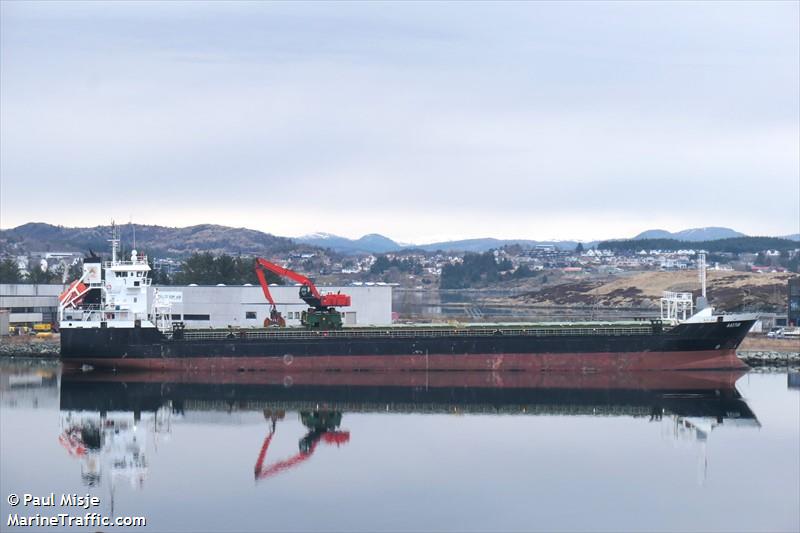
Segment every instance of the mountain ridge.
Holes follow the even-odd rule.
[[[293,238],[278,236],[257,230],[210,224],[179,227],[133,224],[118,225],[125,247],[131,248],[134,227],[137,239],[150,253],[179,257],[201,252],[260,255],[327,248],[344,255],[397,252],[403,250],[458,252],[483,252],[505,246],[519,245],[525,247],[552,245],[562,249],[574,249],[580,241],[574,240],[544,241],[528,239],[500,239],[491,237],[445,241],[423,244],[406,244],[377,233],[367,234],[355,240],[329,233],[317,233]],[[77,227],[73,228],[38,222],[31,222],[6,230],[0,230],[0,252],[11,256],[15,251],[40,252],[56,251],[71,252],[102,251],[107,249],[111,226]],[[674,233],[659,229],[647,230],[637,235],[633,240],[654,239],[674,239],[689,242],[709,241],[744,235],[729,228],[709,227],[689,229]],[[800,242],[800,233],[781,237]],[[582,241],[584,247],[595,246],[599,241]]]
[[[179,228],[163,226],[135,224],[117,226],[123,247],[130,249],[137,240],[148,252],[169,256],[185,256],[196,252],[235,253],[266,255],[302,248],[313,249],[310,245],[298,243],[290,239],[255,230],[211,224],[203,224]],[[31,252],[70,252],[105,251],[109,246],[108,240],[111,234],[111,225],[73,228],[33,222],[6,230],[0,230],[0,252],[11,253],[16,249]]]
[[[642,232],[633,238],[633,240],[654,239],[672,239],[689,242],[697,242],[723,239],[727,238],[742,237],[747,235],[729,228],[712,226],[712,227],[691,228],[676,232],[670,232],[666,230],[658,229],[653,229]]]
[[[490,237],[455,240],[423,244],[409,244],[403,245],[379,234],[370,234],[357,239],[350,239],[330,234],[325,234],[327,242],[317,239],[304,241],[305,236],[296,238],[299,242],[308,242],[317,246],[328,247],[341,253],[355,253],[356,251],[374,253],[383,253],[404,250],[420,250],[428,252],[440,251],[451,252],[483,252],[505,246],[518,245],[529,247],[544,245],[553,245],[562,249],[574,249],[580,241],[585,248],[597,245],[600,241],[557,240],[499,239]],[[632,240],[657,239],[672,239],[687,242],[703,242],[738,237],[746,237],[746,235],[730,228],[711,226],[712,227],[691,228],[675,232],[659,229],[646,230],[635,236]],[[363,239],[374,236],[381,237],[386,244],[382,250],[365,250]],[[800,242],[800,233],[780,237]],[[629,238],[607,240],[631,240]]]

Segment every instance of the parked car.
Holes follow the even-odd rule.
[[[782,332],[782,337],[789,338],[797,339],[800,338],[800,327],[796,327],[792,328],[784,328]]]
[[[771,329],[767,334],[768,337],[775,338],[800,338],[800,327],[777,327]]]
[[[777,338],[782,336],[782,333],[784,328],[780,327],[774,327],[767,333],[767,337],[773,338]]]

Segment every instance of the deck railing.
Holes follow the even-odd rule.
[[[447,328],[437,329],[431,328],[353,329],[331,330],[284,329],[264,330],[233,329],[225,330],[182,330],[182,336],[184,340],[269,339],[279,340],[336,339],[346,338],[351,339],[372,338],[376,339],[393,338],[406,338],[465,337],[487,337],[520,336],[545,337],[554,336],[616,336],[649,335],[653,333],[653,326],[643,324],[629,327],[602,327],[552,327],[530,328]]]

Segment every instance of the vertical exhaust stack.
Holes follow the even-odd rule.
[[[697,298],[696,305],[696,310],[699,311],[709,306],[707,296],[706,264],[706,256],[705,252],[699,252],[697,261],[699,281],[701,286],[701,295]]]

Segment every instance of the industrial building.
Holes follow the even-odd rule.
[[[270,308],[260,286],[191,286],[159,286],[150,288],[148,301],[153,302],[154,291],[158,290],[160,296],[168,298],[172,303],[172,320],[185,322],[188,327],[263,327],[264,319],[269,316]],[[11,326],[31,325],[37,323],[55,323],[58,315],[58,295],[66,288],[61,285],[0,284],[0,310],[9,310],[8,320]],[[351,306],[340,309],[345,326],[389,325],[392,321],[392,287],[385,285],[368,286],[318,287],[321,293],[345,293],[351,296]],[[288,326],[300,326],[300,313],[308,307],[299,297],[299,286],[271,286],[270,291]]]
[[[28,326],[39,323],[55,323],[58,315],[58,295],[64,290],[64,286],[57,284],[0,284],[0,310],[8,311],[8,321],[10,326]]]
[[[788,321],[790,326],[800,326],[800,278],[794,277],[789,279],[788,284]]]
[[[261,327],[269,315],[270,309],[260,286],[167,286],[158,288],[160,296],[168,295],[173,303],[172,320],[185,322],[188,327]],[[351,306],[340,308],[345,326],[387,325],[392,323],[392,286],[376,286],[318,287],[321,293],[344,293],[351,296]],[[309,306],[299,298],[299,286],[270,286],[270,291],[276,303],[276,308],[286,320],[287,326],[299,326],[301,313]]]

